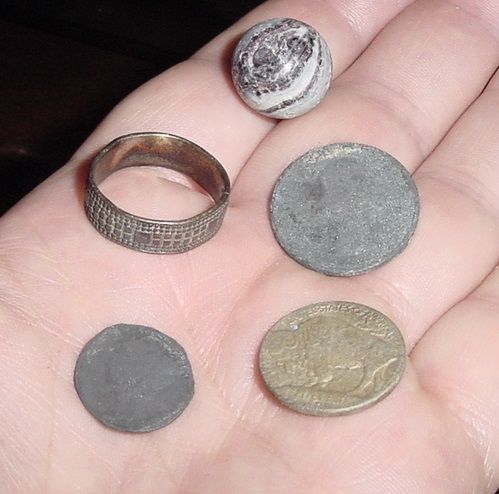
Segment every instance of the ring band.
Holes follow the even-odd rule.
[[[135,133],[119,137],[111,142],[96,155],[90,166],[87,182],[85,202],[85,210],[88,218],[95,228],[105,237],[126,247],[143,252],[162,254],[182,253],[197,247],[214,236],[220,228],[229,201],[230,187],[230,180],[222,165],[209,153],[189,140],[174,135],[162,133]],[[155,220],[134,215],[119,208],[102,193],[98,186],[103,180],[116,171],[124,168],[138,166],[158,166],[174,170],[191,178],[211,196],[215,204],[208,209],[190,218],[179,220]]]

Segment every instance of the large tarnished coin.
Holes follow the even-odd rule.
[[[269,330],[262,343],[259,356],[260,371],[264,381],[275,397],[286,406],[301,413],[322,416],[331,416],[352,413],[373,405],[389,394],[399,382],[405,367],[405,346],[401,334],[392,321],[378,311],[360,304],[345,302],[323,302],[303,307],[283,317]]]
[[[126,324],[117,324],[103,330],[87,343],[80,354],[75,367],[74,380],[77,392],[84,405],[91,414],[106,426],[122,431],[133,432],[147,432],[166,426],[182,413],[192,399],[194,391],[194,382],[191,366],[185,351],[180,344],[170,337],[150,327]]]
[[[289,256],[308,268],[328,275],[347,276],[362,274],[388,262],[406,247],[416,227],[419,215],[419,199],[416,187],[408,172],[394,157],[372,146],[350,143],[339,143],[313,149],[292,162],[283,172],[275,185],[270,204],[271,222],[276,239]]]

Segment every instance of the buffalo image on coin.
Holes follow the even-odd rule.
[[[92,415],[106,426],[122,431],[133,432],[148,432],[165,426],[177,418],[184,410],[192,399],[194,391],[194,382],[191,366],[185,351],[180,344],[168,336],[150,327],[126,324],[117,324],[101,331],[85,345],[78,358],[75,368],[74,380],[77,392],[83,404]]]
[[[400,380],[405,367],[405,347],[402,336],[392,321],[378,311],[363,305],[346,302],[326,302],[306,306],[291,313],[281,319],[269,330],[262,343],[259,356],[260,371],[264,381],[276,398],[289,408],[305,414],[327,416],[346,414],[361,410],[374,404],[389,394]]]
[[[405,249],[416,227],[419,215],[419,198],[415,184],[406,169],[392,156],[374,147],[360,144],[340,143],[313,149],[297,159],[286,168],[277,181],[272,194],[270,208],[271,223],[276,239],[287,254],[301,264],[311,269],[328,275],[347,276],[362,274],[388,262]]]

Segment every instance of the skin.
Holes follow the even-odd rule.
[[[499,75],[493,76],[499,64],[499,5],[497,0],[281,0],[266,2],[185,62],[145,84],[118,106],[80,148],[71,161],[0,219],[0,483],[3,494],[34,493],[301,494],[471,494],[494,493],[499,485],[499,269]],[[298,266],[279,249],[269,225],[267,206],[272,185],[288,163],[312,147],[342,140],[374,145],[394,155],[412,172],[421,196],[421,218],[409,247],[389,264],[362,276],[344,279],[327,277]],[[225,165],[233,184],[230,209],[217,236],[196,250],[176,256],[154,256],[128,250],[99,236],[86,219],[82,208],[84,179],[90,157],[115,136],[148,130],[171,132],[191,139],[215,155]],[[372,306],[394,320],[404,336],[409,354],[405,376],[391,395],[374,407],[357,414],[335,418],[307,417],[282,408],[264,388],[255,366],[260,340],[277,319],[302,305],[325,300],[349,300]],[[196,396],[183,415],[168,427],[150,434],[121,434],[105,428],[88,414],[77,398],[72,381],[75,360],[84,344],[104,327],[120,322],[150,325],[177,339],[188,351],[196,378]],[[280,16],[296,17],[312,25],[324,36],[333,53],[335,81],[325,100],[313,111],[297,119],[278,123],[255,114],[239,100],[229,80],[228,61],[234,43],[246,29],[260,20]],[[186,217],[204,208],[208,200],[201,193],[144,170],[128,170],[111,177],[102,188],[119,206],[136,213],[159,217]]]

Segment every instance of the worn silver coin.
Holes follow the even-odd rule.
[[[133,432],[149,432],[165,426],[177,418],[184,410],[192,399],[194,391],[194,382],[192,370],[187,354],[180,344],[170,337],[150,327],[127,324],[117,324],[101,331],[85,345],[78,358],[75,369],[74,380],[77,392],[83,404],[92,415],[106,426],[122,431]]]
[[[405,345],[401,334],[393,322],[383,314],[365,305],[347,302],[324,302],[303,307],[287,315],[274,324],[263,340],[259,356],[260,372],[266,385],[276,398],[290,409],[306,414],[322,416],[341,415],[360,411],[377,403],[391,392],[400,380],[405,368]]]
[[[311,269],[328,275],[347,276],[362,274],[386,263],[402,252],[407,245],[417,225],[419,214],[419,198],[417,189],[410,175],[398,160],[380,149],[367,145],[351,143],[337,143],[314,149],[301,156],[289,165],[280,176],[273,190],[270,207],[271,222],[276,239],[289,256],[301,264]]]

